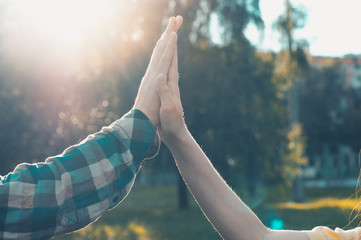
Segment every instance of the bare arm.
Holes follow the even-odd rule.
[[[187,185],[201,208],[209,220],[222,236],[226,239],[265,239],[268,230],[257,217],[241,200],[229,187],[218,173],[199,146],[188,132],[179,138],[173,139],[168,146],[176,160],[177,165]]]
[[[221,235],[226,239],[238,239],[287,240],[291,239],[296,240],[308,240],[307,236],[304,232],[288,231],[272,231],[265,227],[259,219],[242,201],[232,190],[226,183],[218,173],[202,150],[188,131],[178,137],[171,140],[168,145],[176,161],[178,167],[187,185],[201,208],[209,220]]]
[[[218,173],[197,143],[193,138],[187,128],[183,118],[183,111],[180,99],[178,85],[178,79],[167,78],[160,74],[157,83],[157,90],[160,97],[161,106],[160,109],[160,124],[159,131],[163,142],[168,146],[174,157],[177,165],[182,176],[197,202],[209,220],[221,235],[226,239],[237,239],[288,240],[307,240],[309,239],[306,233],[297,231],[273,231],[265,227],[259,219],[241,200],[226,183]]]

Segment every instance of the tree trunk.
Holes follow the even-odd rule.
[[[302,176],[296,176],[294,180],[293,181],[292,189],[293,191],[293,201],[297,203],[303,203],[304,201],[304,192],[302,180]]]

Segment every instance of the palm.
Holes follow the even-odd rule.
[[[176,18],[171,18],[167,27],[165,31],[161,37],[158,41],[154,50],[149,64],[146,72],[142,80],[135,103],[134,107],[144,112],[149,118],[155,126],[159,126],[159,116],[160,102],[159,97],[156,91],[156,77],[160,74],[167,76],[174,82],[175,76],[175,71],[178,72],[178,69],[174,69],[174,65],[177,65],[177,60],[175,60],[176,50],[176,36],[175,32],[178,30],[182,23],[183,19],[179,16]]]

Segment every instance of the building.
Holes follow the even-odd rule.
[[[342,57],[343,68],[344,66],[346,72],[347,86],[355,88],[361,88],[361,55],[348,55],[343,58]]]
[[[337,63],[341,64],[341,70],[344,75],[345,83],[345,87],[348,88],[361,89],[361,55],[347,55],[341,58],[327,57],[310,56],[309,61],[313,67],[318,68],[329,66],[333,64]]]

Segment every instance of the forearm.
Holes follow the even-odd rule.
[[[106,211],[117,205],[127,194],[130,190],[141,163],[144,158],[150,157],[155,154],[157,148],[153,148],[156,138],[156,130],[144,114],[139,111],[135,110],[101,131],[90,136],[82,142],[67,149],[60,155],[48,158],[45,163],[31,164],[22,164],[0,181],[0,223],[3,227],[0,231],[0,239],[42,239],[69,232],[79,229],[94,221]],[[143,134],[135,134],[140,131]]]
[[[306,233],[301,231],[274,231],[267,228],[264,225],[259,219],[242,201],[227,184],[219,174],[205,154],[190,134],[187,130],[167,142],[167,145],[172,153],[181,174],[192,194],[203,211],[209,220],[221,235],[224,239],[231,240],[235,239],[240,240],[244,239],[265,240],[309,240]]]
[[[225,182],[212,165],[210,161],[196,142],[189,133],[187,133],[173,141],[168,145],[176,161],[178,167],[187,185],[198,203],[210,221],[222,236],[226,239],[264,239],[264,235],[269,231],[267,229],[258,218],[240,199]]]

